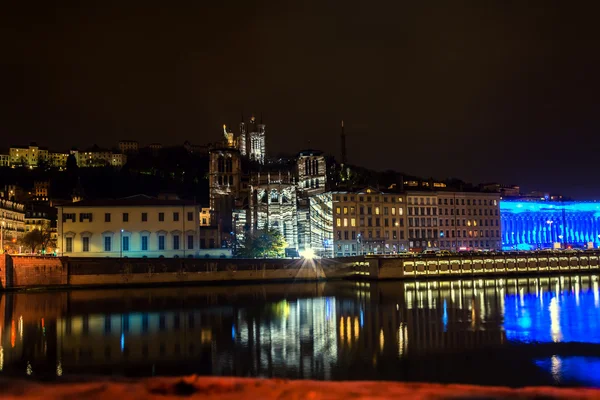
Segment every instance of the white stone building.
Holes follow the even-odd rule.
[[[66,256],[79,257],[146,257],[150,258],[165,257],[194,257],[198,255],[199,243],[199,223],[200,207],[193,202],[170,198],[154,198],[142,195],[112,200],[82,201],[58,207],[58,254]]]

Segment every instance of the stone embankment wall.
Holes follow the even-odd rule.
[[[48,286],[66,285],[68,281],[68,267],[64,259],[55,257],[22,256],[14,257],[6,254],[0,255],[0,288],[25,287]]]
[[[362,258],[351,258],[344,261],[323,259],[315,260],[303,260],[275,259],[271,260],[247,259],[165,259],[127,258],[82,258],[21,256],[1,255],[0,260],[0,289],[63,286],[104,286],[170,284],[182,283],[264,281],[316,281],[348,276],[354,274],[355,264],[361,264]]]

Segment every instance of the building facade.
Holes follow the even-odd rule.
[[[28,146],[17,146],[9,148],[9,160],[11,166],[18,166],[37,167],[38,163],[42,161],[48,161],[49,153],[47,149],[40,147],[35,143],[32,143]]]
[[[296,187],[293,181],[293,175],[289,170],[287,173],[280,171],[275,173],[257,173],[252,176],[250,186],[250,199],[249,203],[250,225],[251,229],[262,229],[266,227],[278,230],[282,234],[286,241],[289,248],[298,249],[298,229]]]
[[[400,252],[407,251],[408,245],[405,216],[406,212],[405,195],[398,193],[385,193],[372,188],[366,188],[362,190],[351,192],[332,192],[333,236],[333,256],[351,256],[361,254],[394,254]]]
[[[596,247],[600,246],[600,203],[592,202],[563,202],[541,201],[508,201],[504,200],[500,202],[502,233],[502,245],[504,249],[509,250],[513,249],[528,250],[542,248],[558,247],[562,248],[591,246]]]
[[[119,141],[118,146],[120,153],[124,154],[133,153],[137,153],[139,150],[139,144],[137,141],[129,140],[123,140]]]
[[[437,192],[437,228],[439,233],[437,243],[433,242],[433,247],[451,251],[474,250],[501,250],[500,193],[468,192]],[[417,211],[414,205],[412,210]],[[422,211],[424,207],[419,207]]]
[[[109,150],[98,150],[84,151],[72,150],[71,152],[76,158],[78,167],[97,167],[110,166],[119,168],[125,165],[127,160],[127,156],[121,153],[117,153]]]
[[[1,237],[0,242],[1,252],[15,253],[18,249],[18,243],[25,233],[25,209],[24,205],[7,199],[0,199],[0,227]]]
[[[139,195],[122,199],[98,201],[82,201],[61,206],[58,210],[58,253],[65,256],[86,257],[197,257],[199,245],[199,206],[192,202],[176,199],[160,199]]]

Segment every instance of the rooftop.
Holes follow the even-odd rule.
[[[195,201],[176,199],[161,199],[141,194],[123,198],[113,199],[81,200],[83,201],[66,204],[63,206],[74,207],[108,207],[131,206],[175,206],[196,205]]]

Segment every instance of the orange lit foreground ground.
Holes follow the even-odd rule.
[[[258,400],[281,399],[355,399],[359,398],[378,399],[397,399],[488,398],[507,398],[530,399],[537,398],[560,399],[600,399],[600,390],[586,389],[561,389],[544,387],[515,389],[461,385],[446,385],[379,382],[330,382],[246,379],[237,378],[187,377],[185,378],[160,378],[137,380],[101,380],[85,383],[71,383],[49,384],[7,380],[0,380],[0,399],[106,399],[110,400],[139,399],[211,399],[235,400],[246,399]]]

